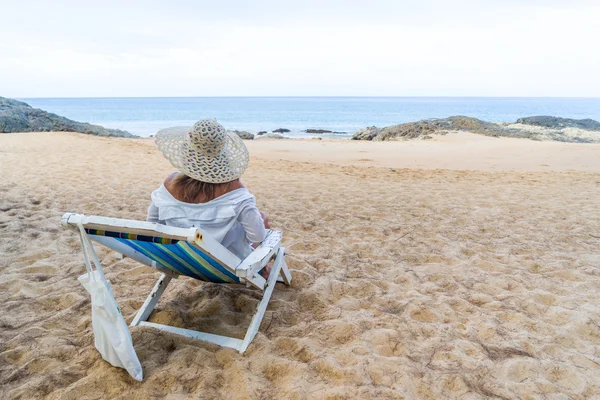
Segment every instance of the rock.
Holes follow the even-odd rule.
[[[268,133],[265,131],[260,131],[256,134],[259,136]]]
[[[590,130],[600,130],[600,122],[590,119],[573,119],[548,116],[532,116],[518,119],[515,123],[522,124],[531,125],[557,129],[570,128],[576,128]]]
[[[372,140],[375,141],[400,140],[413,139],[423,135],[428,135],[436,132],[440,128],[427,121],[420,121],[416,122],[408,123],[397,125],[395,125],[383,128]]]
[[[430,119],[389,126],[381,129],[374,127],[365,128],[360,130],[353,135],[352,139],[357,140],[371,140],[375,141],[398,140],[406,140],[429,136],[432,134],[443,134],[449,131],[465,131],[492,136],[497,136],[503,134],[508,135],[508,130],[497,124],[491,123],[470,117],[462,116],[455,116],[442,119]]]
[[[107,136],[131,138],[138,137],[126,131],[115,129],[108,129],[101,126],[78,122],[39,109],[33,108],[26,103],[6,98],[0,97],[0,133],[25,132],[38,132],[61,131],[76,132],[100,136]]]
[[[329,130],[319,129],[308,129],[303,131],[307,133],[320,134],[327,133],[331,133],[333,132]]]
[[[257,140],[270,139],[287,139],[287,138],[279,134],[263,134],[265,135],[261,135]]]
[[[244,131],[232,130],[234,131],[227,131],[229,132],[233,132],[237,134],[241,139],[248,140],[252,140],[254,139],[254,135],[251,133]]]
[[[550,140],[580,143],[600,143],[600,123],[593,120],[575,120],[553,117],[531,117],[519,119],[516,124],[492,123],[465,116],[453,116],[448,118],[436,119],[430,119],[390,126],[380,129],[373,127],[361,129],[353,135],[352,140],[371,140],[375,141],[421,139],[430,139],[432,134],[445,134],[450,131],[461,131],[495,137],[503,137],[526,138],[534,140]],[[536,127],[530,124],[538,124]]]
[[[371,140],[380,133],[381,129],[374,126],[370,126],[372,127],[367,127],[360,130],[353,134],[352,139],[353,140]]]
[[[285,133],[290,132],[290,130],[285,128],[279,128],[274,130],[271,132],[278,133]]]
[[[432,120],[434,124],[439,126],[445,130],[458,130],[494,136],[503,133],[504,129],[500,125],[480,120],[476,118],[461,116],[454,116],[444,119],[440,119]]]

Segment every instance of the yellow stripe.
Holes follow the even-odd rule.
[[[226,282],[236,282],[235,280],[218,270],[191,248],[187,242],[180,241],[178,244],[181,249],[188,255],[212,273],[220,278]]]
[[[181,264],[188,268],[188,269],[192,271],[202,278],[204,280],[210,282],[211,280],[209,279],[197,269],[178,256],[167,248],[165,246],[167,245],[158,244],[154,243],[154,244]]]

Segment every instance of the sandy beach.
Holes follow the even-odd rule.
[[[125,371],[106,364],[94,348],[89,297],[76,278],[85,271],[78,236],[59,225],[64,211],[144,220],[150,194],[173,169],[148,139],[103,138],[72,133],[0,134],[0,399],[93,399],[200,398],[255,399],[396,399],[483,398],[580,399],[600,398],[600,145],[547,142],[457,134],[410,142],[375,142],[300,140],[258,140],[246,142],[251,152],[251,164],[243,179],[276,229],[282,230],[294,283],[277,286],[258,335],[245,354],[143,327],[131,328],[134,345],[144,370],[144,382],[135,382]],[[184,278],[173,281],[149,321],[241,337],[260,296],[246,287],[209,284]],[[130,322],[160,273],[98,246],[98,251],[124,317]]]

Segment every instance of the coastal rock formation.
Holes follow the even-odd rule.
[[[78,122],[66,118],[58,115],[34,108],[23,102],[11,99],[0,97],[0,133],[25,132],[41,132],[58,131],[77,132],[101,136],[107,136],[131,138],[138,137],[126,131],[115,129],[108,129],[101,126]]]
[[[556,129],[571,128],[575,128],[591,130],[600,130],[600,122],[590,119],[579,119],[581,120],[548,116],[532,116],[530,117],[521,118],[516,121],[517,124],[524,124]]]
[[[476,118],[464,116],[454,116],[443,119],[434,119],[433,123],[441,129],[448,131],[456,131],[454,130],[465,131],[492,136],[497,136],[507,132],[503,129],[500,125],[484,121]]]
[[[241,139],[248,140],[252,140],[254,139],[254,135],[251,133],[244,131],[233,130],[228,132],[233,132],[237,134]]]
[[[504,132],[503,128],[496,124],[483,121],[476,118],[461,116],[453,116],[442,119],[436,119],[424,120],[385,127],[372,140],[376,141],[413,139],[432,134],[442,134],[451,131],[465,131],[492,136],[498,136]]]
[[[259,131],[257,134],[258,136],[263,135],[267,133],[267,131]]]
[[[367,127],[359,130],[352,136],[352,140],[371,140],[375,137],[380,133],[381,129],[374,126],[370,126],[372,127]]]
[[[332,133],[332,131],[323,129],[307,129],[303,131],[307,133],[319,134],[328,133]]]
[[[436,131],[441,129],[428,121],[420,121],[416,122],[408,123],[397,125],[395,125],[383,128],[376,136],[371,139],[374,141],[399,140],[413,139],[423,135],[428,135],[436,132]]]
[[[285,128],[279,128],[272,131],[274,133],[286,133],[290,132],[290,130]]]
[[[593,120],[575,120],[553,117],[529,117],[520,119],[514,124],[485,122],[476,118],[461,116],[453,116],[448,118],[438,119],[430,119],[390,126],[382,128],[373,127],[363,128],[353,135],[352,140],[369,140],[376,141],[422,139],[429,139],[431,134],[445,134],[452,131],[461,131],[497,137],[505,137],[528,138],[534,140],[551,140],[567,142],[588,143],[600,143],[600,123]]]

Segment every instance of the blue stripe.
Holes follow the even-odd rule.
[[[163,258],[163,260],[168,261],[169,265],[176,269],[183,274],[194,278],[200,280],[204,281],[208,281],[208,277],[203,273],[203,269],[196,268],[201,275],[192,270],[167,253],[162,250],[161,246],[165,246],[170,251],[178,255],[176,249],[177,246],[169,245],[157,245],[153,243],[145,243],[142,245],[150,250],[153,254],[157,254],[158,256]],[[182,258],[184,262],[190,263],[184,258]],[[193,264],[189,264],[195,267],[197,267]]]
[[[192,246],[191,246],[195,252],[208,262],[209,264],[222,273],[237,282],[239,282],[239,278],[234,274],[232,272],[225,268],[219,263],[207,254]]]
[[[177,245],[173,245],[170,249],[171,251],[191,265],[198,270],[205,276],[207,281],[217,283],[226,283],[219,277],[213,274],[212,271],[208,270],[188,255],[181,247]]]
[[[186,242],[182,242],[189,248],[193,251],[215,269],[222,274],[226,276],[234,282],[240,282],[238,277],[233,274],[213,259],[212,257],[191,245]],[[174,246],[178,247],[181,255],[186,258],[191,265],[197,266],[207,273],[207,276],[210,276],[211,282],[222,283],[232,283],[224,280],[223,279],[204,267],[195,260],[188,255],[184,249],[180,247],[181,242]]]
[[[203,281],[207,281],[215,283],[230,283],[223,280],[221,277],[217,276],[188,255],[178,244],[164,244],[126,239],[116,238],[115,239],[136,251],[140,252],[164,267],[169,269],[173,269],[184,275]],[[189,247],[202,258],[207,261],[210,265],[235,282],[240,282],[238,277],[222,266],[207,254],[196,248],[190,245]],[[182,260],[197,270],[202,276],[190,269],[167,253],[161,248],[163,246]]]
[[[206,280],[205,278],[200,276],[161,250],[155,243],[149,242],[142,242],[124,239],[116,239],[118,240],[135,250],[141,252],[154,261],[166,268],[173,269],[187,276],[200,280]],[[165,262],[160,261],[161,259]]]

